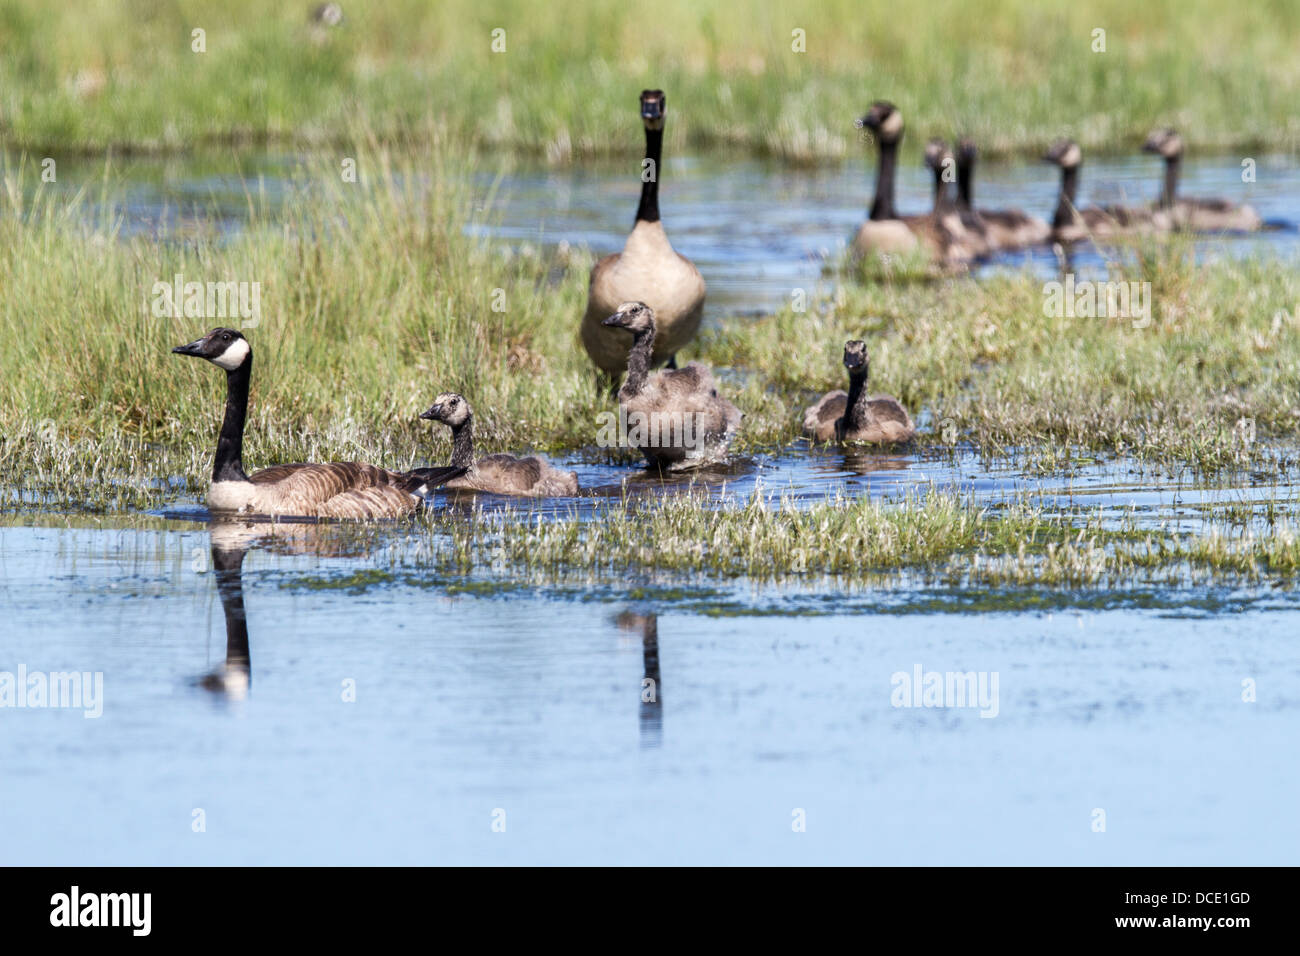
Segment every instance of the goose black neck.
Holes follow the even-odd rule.
[[[933,205],[934,211],[938,212],[944,204],[944,190],[945,184],[943,180],[943,172],[942,167],[936,167],[933,171]]]
[[[869,216],[871,220],[897,219],[894,202],[894,182],[897,154],[897,142],[888,142],[882,139],[879,145],[879,160],[875,195]]]
[[[636,218],[638,222],[658,222],[660,218],[658,199],[658,182],[661,171],[660,167],[663,133],[662,129],[653,129],[646,127],[646,148],[645,159],[651,162],[647,165],[643,164],[642,172],[643,186]]]
[[[211,552],[218,589],[223,608],[227,633],[226,666],[249,671],[251,663],[247,622],[242,592],[242,564],[246,549],[230,549],[212,545]]]
[[[1053,221],[1053,227],[1061,227],[1072,223],[1075,217],[1077,189],[1079,166],[1063,167],[1061,189]]]
[[[1174,156],[1166,159],[1164,182],[1162,193],[1160,199],[1160,206],[1164,208],[1172,207],[1176,201],[1181,158]]]
[[[240,366],[227,372],[228,391],[224,417],[219,436],[212,477],[213,482],[228,481],[248,481],[242,466],[242,442],[246,420],[251,372],[253,360],[250,354]]]
[[[850,384],[846,404],[845,420],[847,425],[856,425],[860,423],[862,412],[860,406],[865,393],[865,388],[868,377],[868,370],[864,368],[859,371],[850,373]]]
[[[629,353],[627,378],[620,392],[620,398],[627,399],[639,394],[646,384],[653,351],[654,333],[651,329],[635,333],[633,344]]]
[[[452,426],[453,446],[451,461],[451,466],[469,468],[473,463],[473,426],[471,417],[460,424]]]
[[[973,209],[973,189],[972,185],[973,161],[963,161],[959,159],[957,165],[957,197],[958,205],[964,209]]]

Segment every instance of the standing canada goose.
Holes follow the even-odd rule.
[[[627,361],[627,377],[618,394],[621,414],[627,415],[629,442],[642,451],[649,465],[665,468],[693,467],[722,460],[743,416],[733,404],[718,393],[711,371],[696,361],[682,368],[649,372],[656,331],[655,312],[645,303],[633,301],[622,303],[603,323],[606,327],[628,330],[633,338]]]
[[[855,125],[871,130],[878,145],[878,163],[875,192],[868,219],[859,228],[853,240],[853,252],[856,259],[871,254],[906,254],[921,249],[932,259],[948,265],[970,260],[970,251],[962,248],[953,240],[964,233],[958,217],[953,213],[936,211],[926,215],[899,216],[895,206],[895,177],[898,147],[904,132],[902,113],[889,101],[877,101]]]
[[[652,363],[666,362],[675,368],[675,353],[693,339],[701,322],[706,285],[696,266],[672,248],[659,217],[658,194],[666,103],[663,90],[644,90],[640,98],[640,114],[645,128],[646,150],[642,171],[642,190],[635,223],[622,252],[606,256],[596,263],[590,274],[588,305],[581,326],[581,339],[595,366],[615,378],[627,366],[627,338],[603,326],[603,320],[624,302],[634,300],[649,302],[657,314],[659,331],[652,351]]]
[[[865,343],[856,339],[845,343],[843,362],[849,374],[849,391],[836,390],[826,394],[805,413],[804,434],[818,442],[853,441],[880,444],[903,444],[915,438],[915,427],[908,413],[896,399],[888,395],[867,397],[865,389],[868,379],[870,362]]]
[[[248,513],[270,516],[303,516],[354,519],[388,518],[409,514],[421,503],[419,494],[463,473],[459,468],[426,469],[402,474],[356,462],[316,464],[304,463],[276,465],[246,476],[242,463],[242,445],[252,367],[252,347],[241,333],[231,328],[217,328],[198,340],[172,349],[173,353],[202,358],[227,371],[227,401],[214,461],[212,479],[207,499],[211,511],[221,513]]]
[[[1051,227],[1043,220],[1017,209],[988,210],[975,207],[973,197],[973,178],[977,155],[975,143],[969,138],[964,138],[959,142],[956,158],[957,192],[957,204],[965,223],[972,219],[982,227],[990,245],[996,249],[1019,249],[1046,242],[1051,234]]]
[[[504,495],[547,497],[577,495],[579,488],[577,473],[560,471],[543,459],[533,456],[520,458],[506,454],[496,454],[475,460],[473,449],[473,412],[468,402],[460,394],[444,393],[436,397],[430,408],[419,415],[421,419],[440,422],[449,426],[453,436],[452,466],[466,470],[464,475],[445,483],[445,488],[481,491]]]
[[[1082,162],[1082,153],[1078,144],[1071,140],[1061,140],[1054,144],[1045,155],[1044,160],[1060,166],[1062,173],[1061,187],[1051,227],[1051,240],[1066,243],[1089,239],[1102,239],[1128,234],[1157,231],[1167,231],[1172,228],[1172,219],[1166,212],[1146,207],[1136,207],[1117,205],[1078,207],[1076,202],[1079,172]]]
[[[1179,176],[1184,145],[1180,135],[1170,127],[1152,132],[1143,146],[1144,151],[1160,155],[1165,160],[1165,173],[1158,203],[1159,208],[1170,214],[1176,228],[1201,232],[1234,231],[1255,231],[1262,228],[1264,221],[1250,205],[1237,205],[1224,198],[1181,198],[1177,194]]]

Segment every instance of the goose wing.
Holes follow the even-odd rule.
[[[824,395],[817,403],[806,410],[803,425],[805,433],[819,440],[829,440],[835,437],[835,428],[837,421],[843,417],[847,408],[847,393],[842,390],[835,390]]]

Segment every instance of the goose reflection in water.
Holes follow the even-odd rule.
[[[374,552],[375,539],[364,530],[345,525],[279,520],[272,522],[244,519],[220,519],[210,524],[212,564],[226,625],[226,650],[224,662],[197,680],[199,686],[232,700],[244,700],[250,692],[252,679],[249,634],[243,594],[242,567],[246,553],[254,547],[278,554],[311,554],[322,557],[363,557]]]
[[[627,610],[618,616],[617,623],[622,630],[641,634],[644,676],[641,682],[639,720],[641,747],[659,747],[662,743],[662,685],[660,671],[657,614],[639,614]]]

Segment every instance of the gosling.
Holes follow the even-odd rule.
[[[470,490],[502,495],[532,497],[556,497],[578,495],[579,485],[576,473],[561,471],[537,456],[517,457],[506,454],[496,454],[475,460],[473,446],[473,414],[471,406],[463,396],[455,393],[445,393],[437,396],[430,408],[419,415],[420,419],[440,422],[449,426],[453,437],[453,467],[468,469],[464,475],[444,484],[447,489]]]
[[[866,391],[870,362],[865,342],[852,340],[845,343],[843,362],[849,374],[849,391],[837,390],[826,394],[805,413],[804,434],[818,442],[843,441],[891,445],[908,443],[915,437],[916,431],[912,419],[898,400],[888,395],[867,396]]]
[[[628,443],[643,452],[649,466],[667,470],[677,470],[722,462],[743,416],[736,406],[718,393],[711,371],[696,361],[679,368],[649,372],[656,332],[655,312],[649,305],[636,301],[623,303],[601,323],[606,327],[623,329],[631,333],[632,341],[627,363],[627,376],[618,394],[621,415],[628,421]]]

